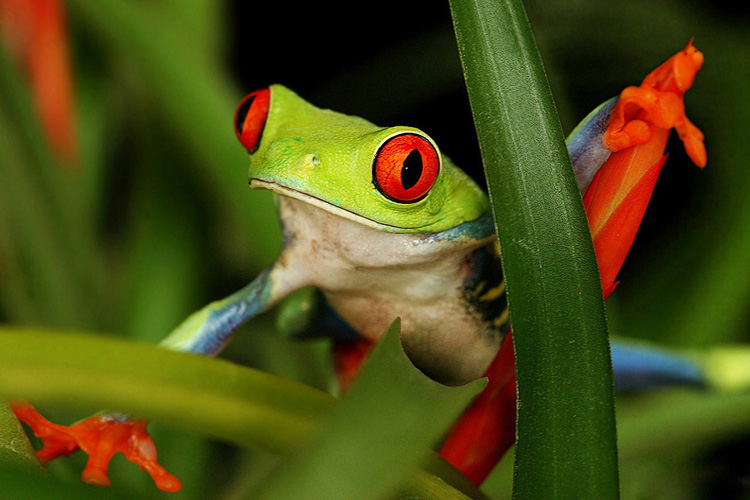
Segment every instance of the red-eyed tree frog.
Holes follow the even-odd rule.
[[[311,334],[322,328],[307,318],[324,320],[327,333],[343,340],[358,338],[376,340],[396,316],[402,318],[402,340],[406,351],[418,367],[437,380],[457,385],[481,376],[495,356],[509,326],[505,291],[487,195],[442,153],[426,133],[411,127],[378,127],[362,119],[314,107],[283,86],[275,85],[248,95],[238,108],[235,120],[237,136],[248,152],[250,186],[276,192],[285,246],[279,258],[251,284],[230,297],[210,304],[190,317],[160,345],[167,348],[209,355],[218,354],[237,326],[302,287],[313,286],[323,294],[324,301],[310,293],[282,311],[282,329]],[[615,100],[610,100],[587,117],[568,140],[580,188],[584,192],[597,170],[611,154],[601,143]],[[679,365],[686,369],[677,376],[697,381],[700,375],[686,365]]]
[[[292,335],[327,334],[346,347],[363,340],[376,341],[396,317],[401,317],[403,347],[414,363],[432,378],[447,384],[461,384],[484,375],[497,354],[510,326],[499,256],[487,195],[445,155],[426,133],[413,127],[381,127],[359,118],[315,107],[281,84],[248,94],[238,107],[234,120],[235,132],[249,156],[249,186],[276,192],[284,240],[283,250],[275,262],[244,288],[226,298],[209,304],[189,317],[160,344],[163,348],[210,356],[219,354],[238,326],[299,290],[281,311],[281,329]],[[659,351],[613,343],[614,378],[621,387],[638,388],[674,383],[701,385],[706,381],[702,368],[694,361]],[[623,111],[616,97],[595,109],[573,132],[567,142],[581,193],[585,193],[594,176],[611,154],[602,141],[614,108],[618,117]],[[162,489],[178,489],[180,484],[161,468],[148,469]],[[87,468],[89,482],[109,484],[99,459]],[[49,446],[44,457],[49,459],[68,452]],[[642,91],[632,103],[638,105],[651,94]],[[154,451],[149,456],[137,463],[155,464]],[[650,112],[660,116],[665,112],[657,103]],[[16,413],[26,420],[34,420],[22,409]],[[634,115],[617,132],[641,133],[624,127]],[[112,426],[124,423],[111,417]]]

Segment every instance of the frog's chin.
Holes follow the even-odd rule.
[[[380,231],[389,232],[403,232],[405,228],[383,224],[355,213],[349,210],[339,207],[319,198],[293,189],[274,182],[267,181],[255,178],[251,178],[249,182],[250,187],[254,189],[266,189],[280,195],[295,199],[316,207],[343,218]]]

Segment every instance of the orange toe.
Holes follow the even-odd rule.
[[[96,468],[85,468],[81,475],[82,480],[88,484],[95,485],[93,486],[107,487],[111,485],[111,482],[108,477],[106,472],[100,469]]]
[[[156,447],[151,437],[146,430],[147,420],[120,418],[109,415],[99,415],[88,418],[68,427],[51,423],[27,402],[13,402],[12,407],[18,418],[29,425],[37,436],[43,440],[45,446],[36,453],[43,464],[60,456],[67,456],[80,448],[89,455],[89,459],[82,473],[82,481],[97,486],[109,486],[111,483],[107,475],[109,464],[113,456],[118,452],[150,474],[158,488],[167,491],[173,492],[181,489],[180,481],[158,464]]]
[[[691,87],[697,72],[703,64],[703,54],[694,47],[691,40],[685,48],[667,60],[648,75],[638,87],[632,86],[624,89],[612,111],[608,128],[603,137],[604,147],[613,152],[647,143],[650,139],[651,128],[658,128],[668,130],[675,128],[679,135],[691,160],[700,167],[706,166],[707,158],[702,132],[690,122],[685,114],[684,93]]]

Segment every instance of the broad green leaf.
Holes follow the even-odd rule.
[[[93,336],[7,327],[0,327],[0,394],[8,398],[24,398],[35,404],[67,408],[86,413],[108,408],[165,422],[174,427],[252,448],[257,448],[285,455],[307,442],[312,433],[336,408],[338,400],[327,394],[296,382],[221,360],[169,351],[152,346]],[[358,405],[369,402],[370,417],[380,392],[410,400],[400,409],[409,413],[405,416],[392,408],[381,408],[382,415],[403,416],[412,427],[418,426],[421,446],[402,452],[410,464],[425,455],[426,443],[437,437],[482,386],[479,381],[461,388],[447,388],[430,381],[408,362],[400,349],[392,345],[371,364],[371,380],[359,392],[358,400],[347,404],[348,411],[365,417]],[[462,498],[458,490],[466,492],[471,498],[482,499],[483,495],[436,455],[430,454],[425,465],[428,471],[411,472],[405,484],[408,494],[427,494],[433,498]],[[380,373],[395,386],[390,370],[406,379],[402,387],[382,387],[377,380]],[[445,404],[444,412],[433,406]]]
[[[329,413],[335,402],[333,397],[297,383],[224,361],[159,349],[151,345],[131,343],[106,338],[20,329],[0,328],[0,390],[6,397],[27,399],[34,403],[56,405],[90,412],[110,408],[167,422],[176,427],[209,435],[246,446],[256,446],[273,451],[284,452],[293,448],[314,428],[317,421]]]
[[[518,390],[518,435],[515,494],[519,500],[546,498],[609,499],[618,498],[618,481],[612,375],[602,293],[588,227],[548,83],[529,23],[520,0],[451,0],[451,7],[457,40],[489,188],[505,273],[516,354]]]

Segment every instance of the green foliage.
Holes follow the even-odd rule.
[[[232,135],[233,108],[244,93],[278,80],[316,104],[359,115],[386,125],[409,124],[425,129],[459,165],[471,172],[479,159],[447,3],[382,1],[366,15],[342,13],[339,5],[295,6],[277,3],[160,0],[156,2],[69,0],[66,4],[73,48],[81,163],[70,168],[59,165],[43,138],[23,71],[0,54],[0,321],[38,328],[24,340],[5,327],[0,338],[18,340],[17,349],[1,353],[0,385],[16,384],[55,421],[72,422],[103,406],[143,411],[153,417],[162,461],[185,481],[184,492],[164,496],[137,468],[122,461],[112,463],[113,486],[105,491],[78,484],[83,456],[50,464],[51,475],[0,467],[0,494],[16,498],[250,498],[260,483],[291,471],[258,445],[288,446],[295,437],[244,431],[253,414],[229,395],[220,414],[197,401],[227,384],[270,378],[215,360],[188,359],[129,342],[134,339],[156,342],[193,310],[244,285],[278,253],[280,236],[269,196],[246,189],[246,156]],[[748,340],[750,288],[750,197],[745,196],[750,184],[750,100],[746,88],[750,72],[750,46],[746,20],[720,5],[639,0],[614,8],[601,2],[525,2],[565,131],[594,107],[646,73],[693,37],[707,60],[687,98],[688,115],[706,134],[710,162],[704,172],[691,167],[675,144],[640,234],[621,274],[621,284],[607,305],[610,332],[691,347]],[[747,396],[668,391],[646,396],[619,396],[617,406],[622,498],[710,499],[717,468],[710,456],[749,435]],[[241,328],[226,357],[324,390],[330,382],[325,341],[293,342],[277,337],[267,316]],[[409,475],[410,495],[428,498],[482,498],[452,477],[450,469],[433,456],[423,470]],[[87,338],[64,358],[53,354],[73,340],[54,331],[38,332],[41,327],[102,332],[130,340],[122,345]],[[163,375],[142,365],[148,360],[215,373],[214,385],[188,372],[165,386],[155,380]],[[492,499],[510,498],[513,460],[506,460],[483,488]],[[316,402],[322,415],[334,398],[301,388],[285,408],[292,413]],[[63,380],[75,370],[85,383],[106,372],[96,396]],[[158,396],[179,388],[196,392],[176,403]],[[522,199],[508,200],[501,219],[510,218]],[[557,215],[535,229],[556,231]],[[504,191],[492,183],[493,199],[503,204]],[[55,366],[42,379],[41,356]],[[41,384],[59,382],[69,394],[58,386],[42,395]],[[453,491],[435,492],[445,478]],[[94,361],[109,347],[108,364]],[[299,460],[317,453],[312,443]],[[19,428],[2,426],[16,440]],[[273,418],[251,424],[274,425]],[[576,321],[572,311],[561,322]],[[727,455],[741,465],[744,457]]]

